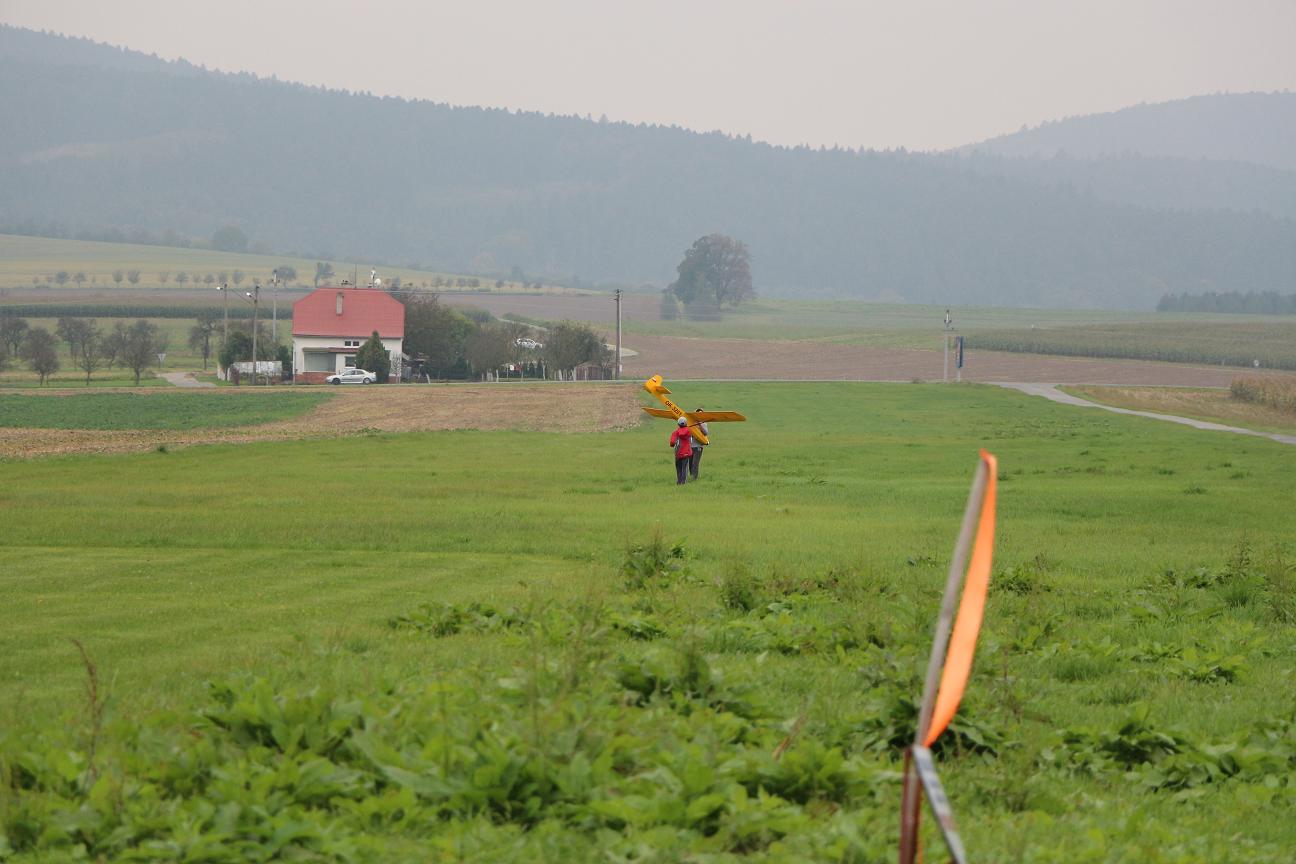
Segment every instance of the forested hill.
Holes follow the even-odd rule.
[[[1094,157],[1129,154],[1251,163],[1296,172],[1296,92],[1203,95],[1164,103],[1139,105],[1113,112],[1067,118],[960,148],[963,152],[976,151],[1004,156],[1049,158],[1060,153],[1073,157]]]
[[[829,295],[944,303],[1150,307],[1166,292],[1290,290],[1296,285],[1296,225],[1268,214],[1162,210],[1105,202],[1083,190],[986,171],[957,156],[780,148],[724,135],[372,97],[207,71],[62,37],[0,27],[0,111],[7,121],[0,143],[0,230],[99,231],[108,227],[204,237],[231,223],[268,248],[312,257],[376,259],[492,275],[519,269],[530,275],[623,283],[667,283],[684,250],[699,236],[719,230],[749,244],[758,292],[785,296]]]

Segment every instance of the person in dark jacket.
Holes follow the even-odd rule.
[[[677,421],[677,428],[670,434],[669,445],[674,451],[677,476],[677,485],[682,485],[686,483],[693,450],[692,436],[685,418],[681,417]]]
[[[700,463],[705,445],[695,439],[692,443],[692,454],[690,462],[690,475],[692,480],[696,481],[699,476]],[[709,430],[707,424],[704,422],[699,424],[699,429],[704,437],[709,437]],[[700,412],[703,410],[700,406],[695,412]]]

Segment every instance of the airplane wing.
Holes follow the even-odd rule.
[[[651,407],[641,406],[643,410],[653,416],[661,418],[671,419],[675,419],[675,414],[667,409]]]
[[[745,421],[747,418],[739,412],[731,411],[697,411],[690,412],[688,416],[695,422],[738,422]]]

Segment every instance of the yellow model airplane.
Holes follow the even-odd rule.
[[[684,411],[667,397],[671,391],[664,386],[662,376],[655,375],[643,383],[644,389],[667,407],[661,408],[642,406],[644,411],[653,416],[669,419],[685,418],[692,436],[704,445],[709,443],[707,436],[701,431],[700,424],[711,422],[738,422],[745,421],[746,417],[740,413],[732,411],[700,411],[688,412]]]

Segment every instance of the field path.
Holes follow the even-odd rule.
[[[998,386],[1045,398],[1058,403],[1080,407],[1097,408],[1115,413],[1137,416],[1181,424],[1202,430],[1227,432],[1265,438],[1289,445],[1296,445],[1296,435],[1264,432],[1185,417],[1117,407],[1090,401],[1059,390],[1057,384],[1012,382],[995,382]]]

